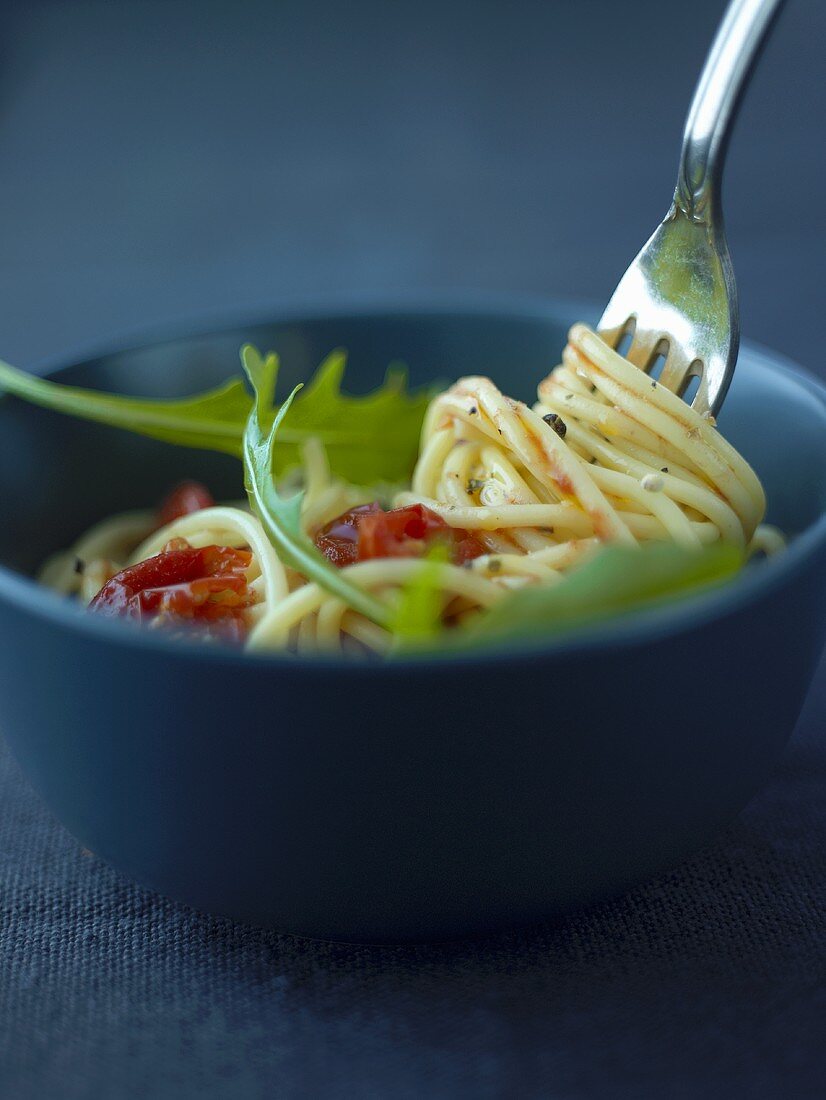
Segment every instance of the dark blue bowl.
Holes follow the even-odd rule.
[[[73,421],[9,400],[0,401],[0,561],[0,722],[28,776],[52,809],[82,843],[131,877],[199,908],[314,936],[366,940],[442,937],[538,919],[627,887],[707,842],[758,789],[792,732],[824,640],[826,542],[826,398],[822,387],[778,357],[746,348],[721,421],[722,430],[756,467],[767,487],[772,519],[796,537],[788,551],[714,594],[565,639],[480,656],[377,665],[244,656],[230,650],[205,650],[83,614],[25,578],[45,556],[110,511],[152,504],[172,480],[188,475],[205,479],[219,495],[238,496],[240,469],[232,460],[173,448]],[[236,371],[238,346],[247,339],[281,352],[287,384],[307,375],[334,345],[349,347],[351,388],[374,386],[390,360],[404,359],[414,382],[488,372],[509,392],[527,398],[558,356],[574,312],[568,307],[492,306],[408,308],[293,316],[94,358],[59,372],[60,380],[129,392],[172,396],[212,384]]]

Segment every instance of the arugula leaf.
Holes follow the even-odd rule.
[[[252,401],[241,378],[230,380],[218,387],[188,398],[163,400],[143,399],[105,393],[56,383],[27,374],[0,360],[0,389],[36,405],[58,412],[124,429],[182,446],[226,452],[240,457],[244,427]]]
[[[317,436],[325,443],[333,473],[355,483],[407,480],[416,461],[421,426],[431,391],[408,392],[403,371],[388,370],[384,385],[369,395],[354,397],[340,392],[346,357],[343,351],[335,351],[322,363],[280,431],[273,455],[273,469],[277,475],[300,461],[300,446],[311,436]],[[131,431],[182,446],[219,451],[242,457],[244,431],[253,403],[240,377],[189,398],[166,400],[143,399],[104,393],[55,383],[29,375],[0,360],[0,389],[48,409]],[[242,348],[244,358],[265,362],[254,348]],[[272,393],[266,399],[267,408],[272,404]]]
[[[271,353],[264,360],[253,348],[244,348],[242,362],[256,397],[244,433],[244,465],[246,489],[252,510],[258,517],[281,560],[379,625],[390,627],[391,613],[386,605],[347,580],[340,570],[330,564],[304,532],[301,525],[301,510],[303,491],[286,498],[278,493],[274,480],[273,455],[279,431],[301,386],[296,388],[276,413],[273,400],[278,369],[278,357]]]
[[[430,389],[411,394],[407,391],[404,369],[388,368],[383,385],[368,395],[355,397],[342,393],[341,383],[346,363],[346,353],[339,349],[331,353],[320,366],[292,408],[278,437],[277,473],[286,466],[300,462],[300,445],[310,435],[324,443],[333,470],[339,476],[356,484],[368,484],[378,480],[391,483],[409,479],[418,456],[419,439],[424,413],[433,393]],[[243,362],[261,361],[260,352],[247,344],[241,352]]]
[[[553,634],[586,626],[598,621],[690,595],[702,589],[722,583],[736,574],[743,564],[742,551],[730,544],[713,544],[698,550],[688,549],[669,543],[650,543],[636,548],[607,546],[556,584],[532,586],[514,592],[493,607],[464,631],[465,640],[470,643],[537,634]]]
[[[441,618],[443,606],[443,594],[441,588],[441,564],[448,561],[449,556],[448,547],[444,543],[436,542],[429,549],[411,578],[401,589],[399,600],[392,618],[391,628],[396,638],[396,653],[409,646],[417,647],[434,641],[443,633]]]

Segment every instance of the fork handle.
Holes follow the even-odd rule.
[[[695,91],[686,122],[674,201],[675,208],[695,222],[710,223],[719,195],[721,177],[727,142],[740,99],[772,23],[784,0],[731,0],[712,44]]]

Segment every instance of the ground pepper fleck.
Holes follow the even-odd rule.
[[[543,421],[554,429],[559,436],[564,439],[567,432],[567,425],[558,414],[552,412],[543,416]]]

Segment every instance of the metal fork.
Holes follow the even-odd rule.
[[[622,277],[598,325],[598,332],[615,348],[630,334],[632,340],[624,355],[647,373],[665,356],[659,383],[683,397],[694,376],[700,383],[691,406],[703,414],[715,415],[723,402],[733,374],[739,346],[740,324],[737,290],[720,207],[720,185],[728,138],[741,96],[764,41],[783,0],[732,0],[726,11],[704,65],[686,120],[676,189],[669,212]]]

